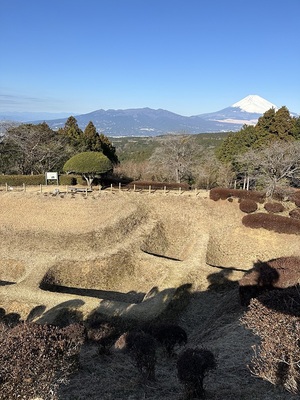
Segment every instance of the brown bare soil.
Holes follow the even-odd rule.
[[[169,312],[188,286],[191,293],[189,304],[178,313],[178,322],[188,333],[188,347],[205,346],[215,354],[219,366],[205,378],[208,399],[284,399],[293,397],[268,383],[252,377],[247,367],[253,354],[251,346],[258,341],[251,333],[241,326],[239,320],[244,311],[239,302],[237,281],[258,259],[263,261],[286,256],[299,256],[300,235],[279,234],[261,229],[250,230],[241,224],[243,215],[236,200],[213,202],[207,193],[175,192],[165,195],[161,193],[104,191],[87,194],[62,194],[54,196],[50,193],[0,193],[0,305],[6,314],[17,313],[23,319],[29,317],[38,322],[53,323],[62,310],[77,311],[85,320],[92,313],[107,317],[112,316],[135,322],[154,319]],[[100,399],[104,400],[181,399],[183,391],[176,374],[176,359],[168,359],[160,348],[158,354],[156,383],[143,382],[127,354],[99,355],[95,345],[86,343],[81,352],[81,368],[60,390],[59,399],[68,400]]]

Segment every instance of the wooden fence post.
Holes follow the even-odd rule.
[[[151,194],[151,185],[149,185],[149,194]]]
[[[7,183],[5,184],[6,192],[8,191],[8,184]]]
[[[119,193],[121,190],[121,183],[119,181]]]
[[[111,194],[113,191],[113,184],[111,182]]]
[[[136,185],[134,184],[133,189],[134,193],[136,190]]]
[[[166,186],[164,186],[164,195],[166,195]]]
[[[23,185],[23,191],[26,192],[26,186],[24,182]]]
[[[179,187],[179,195],[181,195],[181,187]]]
[[[40,193],[42,193],[42,184],[40,184]]]

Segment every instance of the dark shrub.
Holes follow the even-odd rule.
[[[59,382],[63,382],[67,377],[78,365],[78,356],[81,346],[71,339],[66,332],[64,332],[57,327],[46,325],[42,325],[31,323],[21,323],[11,329],[5,325],[0,325],[0,372],[1,382],[0,399],[31,399],[37,397],[42,397],[46,400],[54,399],[57,392]]]
[[[82,180],[80,176],[76,175],[68,174],[64,174],[59,176],[59,181],[60,185],[71,185],[69,186],[77,185],[78,182]]]
[[[151,335],[146,333],[142,331],[129,331],[120,336],[120,338],[116,341],[115,345],[115,349],[124,351],[128,353],[134,361],[141,375],[145,378],[151,380],[155,380],[156,349],[155,339]]]
[[[280,203],[279,202],[275,202],[271,203],[272,202],[266,202],[264,206],[265,210],[269,212],[270,213],[279,213],[284,211],[285,210],[284,206]]]
[[[250,199],[260,203],[263,203],[265,199],[265,193],[263,192],[247,190],[236,189],[218,188],[214,188],[210,190],[210,199],[216,201],[220,199],[225,200],[231,197],[235,198],[244,199]]]
[[[300,221],[287,217],[277,215],[261,213],[257,213],[255,214],[250,214],[246,215],[242,218],[242,222],[244,226],[251,228],[262,228],[280,233],[291,234],[295,234],[300,235]]]
[[[291,218],[298,219],[299,221],[300,217],[300,207],[299,209],[297,208],[295,209],[294,209],[289,212],[289,215]]]
[[[256,202],[254,200],[248,199],[243,199],[245,200],[241,200],[239,204],[239,207],[242,212],[248,213],[252,213],[256,211],[258,207]]]
[[[87,328],[87,339],[92,342],[98,343],[99,348],[98,350],[100,354],[110,354],[110,349],[113,345],[118,337],[120,336],[120,332],[117,328],[116,325],[105,321],[92,321]]]
[[[292,257],[282,257],[264,262],[260,261],[255,264],[253,268],[246,273],[239,282],[239,291],[241,303],[242,305],[247,306],[252,298],[256,297],[269,290],[277,289],[281,289],[293,286],[300,283],[300,257]]]
[[[159,343],[165,347],[167,353],[170,357],[174,355],[174,347],[177,345],[181,346],[187,344],[187,335],[184,329],[179,326],[175,324],[158,324],[149,328],[148,331]]]
[[[178,377],[180,381],[184,384],[185,388],[185,394],[187,399],[200,398],[204,398],[205,394],[203,383],[204,378],[209,371],[216,368],[216,362],[214,356],[212,352],[206,349],[193,348],[189,348],[182,352],[179,356],[177,363],[177,367]]]
[[[300,383],[300,370],[299,366],[300,352],[299,340],[300,334],[300,289],[298,286],[286,289],[271,291],[252,300],[248,310],[244,315],[241,321],[246,327],[250,329],[261,338],[261,345],[254,348],[256,354],[252,359],[250,370],[253,374],[277,386],[282,386],[288,391],[292,393],[299,393]]]
[[[156,349],[155,341],[153,337],[147,333],[141,332],[130,332],[127,337],[127,344],[129,353],[136,363],[136,365],[141,374],[147,379],[151,380],[155,380]]]

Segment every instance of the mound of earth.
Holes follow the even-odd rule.
[[[285,256],[299,255],[300,236],[279,234],[263,230],[252,230],[243,226],[241,222],[242,213],[237,202],[216,202],[209,200],[206,191],[196,196],[190,192],[179,194],[111,192],[104,191],[100,193],[53,196],[48,193],[0,193],[0,216],[1,220],[0,237],[0,305],[8,313],[18,313],[24,320],[34,309],[45,310],[36,318],[51,322],[63,308],[73,309],[85,319],[92,312],[101,315],[112,315],[130,319],[142,318],[149,319],[155,318],[167,308],[171,302],[184,292],[183,287],[193,291],[204,291],[210,284],[207,277],[215,272],[217,267],[225,271],[216,279],[237,280],[259,259],[264,260]]]

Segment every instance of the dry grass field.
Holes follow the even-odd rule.
[[[257,261],[292,255],[300,256],[300,236],[274,233],[260,229],[252,230],[243,226],[240,220],[244,214],[239,210],[237,201],[211,201],[207,192],[191,193],[137,193],[104,191],[87,194],[59,194],[32,192],[20,193],[0,192],[0,305],[7,314],[16,313],[24,320],[30,315],[37,322],[54,323],[63,309],[75,311],[85,319],[92,313],[107,317],[112,316],[135,322],[151,320],[172,311],[185,297],[183,288],[189,287],[190,300],[187,306],[178,313],[178,322],[188,333],[188,346],[206,346],[216,355],[218,366],[205,380],[208,399],[272,400],[289,399],[293,396],[252,376],[247,367],[253,354],[252,346],[258,339],[240,325],[239,320],[245,310],[239,304],[237,281]],[[60,387],[59,399],[66,400],[182,399],[182,386],[176,377],[176,359],[168,359],[161,349],[158,354],[157,379],[154,383],[143,382],[126,354],[99,355],[94,345],[85,344],[81,353],[81,369],[73,375],[67,384]]]

